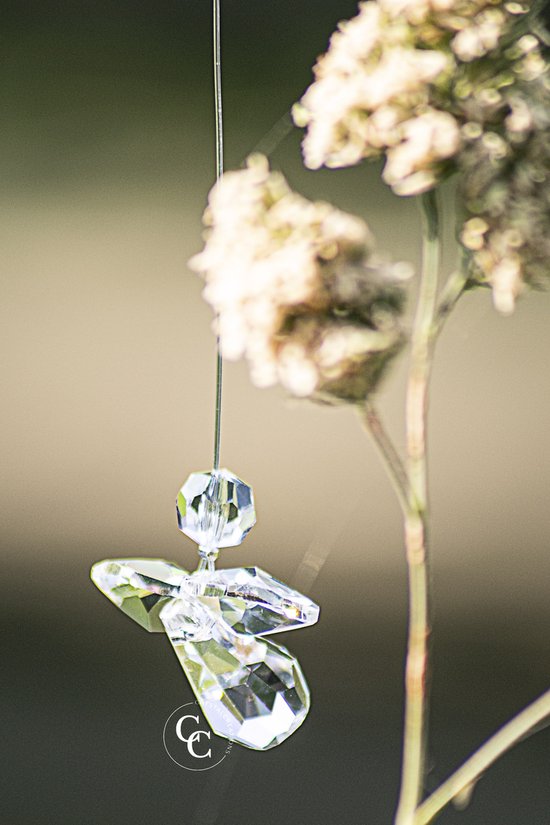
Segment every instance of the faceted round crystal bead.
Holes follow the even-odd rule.
[[[202,547],[208,550],[239,545],[255,523],[256,519],[252,489],[227,469],[219,469],[208,472],[192,473],[184,484],[177,497],[177,512],[179,529]]]

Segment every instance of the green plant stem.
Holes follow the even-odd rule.
[[[367,399],[360,409],[360,413],[364,423],[387,470],[389,478],[404,513],[408,510],[408,480],[405,467],[391,439],[387,434],[376,408],[371,400]]]
[[[484,772],[510,748],[536,731],[550,718],[550,689],[501,728],[435,791],[422,802],[426,743],[430,619],[428,549],[427,543],[428,497],[426,454],[426,439],[430,376],[435,344],[449,315],[467,286],[467,278],[461,269],[452,274],[436,300],[440,251],[438,211],[435,195],[430,193],[422,198],[423,230],[423,261],[419,296],[412,336],[411,360],[407,388],[406,422],[407,426],[407,461],[404,465],[371,400],[367,400],[361,412],[363,420],[385,465],[404,514],[409,583],[409,625],[405,683],[405,715],[401,790],[395,821],[396,825],[427,825],[450,802],[469,795]]]
[[[432,327],[432,337],[435,342],[443,327],[449,315],[464,292],[467,284],[467,276],[463,269],[459,269],[452,273],[447,282],[443,288],[438,302],[437,309]]]
[[[543,721],[550,717],[550,689],[507,723],[490,738],[457,770],[434,792],[419,806],[413,819],[414,825],[427,825],[439,811],[461,793],[471,788],[484,772],[504,753],[520,741]]]
[[[410,368],[408,377],[406,406],[408,505],[405,515],[405,538],[409,585],[409,616],[405,679],[405,706],[401,785],[399,800],[395,821],[397,825],[412,825],[416,809],[422,797],[425,767],[428,666],[430,623],[429,578],[427,532],[428,521],[427,450],[427,412],[434,337],[432,333],[435,318],[440,254],[439,215],[435,192],[429,192],[421,196],[421,204],[423,223],[422,268],[417,308],[412,335]]]

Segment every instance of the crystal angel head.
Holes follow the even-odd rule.
[[[266,750],[283,742],[303,723],[310,706],[309,690],[298,661],[283,647],[262,637],[314,624],[319,616],[319,607],[308,598],[256,567],[221,570],[205,570],[190,574],[175,564],[157,559],[113,559],[99,562],[92,567],[91,576],[94,583],[114,604],[148,631],[165,632],[214,733],[251,749]]]
[[[207,472],[199,472],[191,474],[182,487],[177,496],[177,512],[179,529],[207,551],[211,552],[221,548],[239,545],[256,522],[253,494],[251,488],[242,480],[226,469],[220,469]]]

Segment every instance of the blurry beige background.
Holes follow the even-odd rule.
[[[10,749],[15,791],[10,823],[50,822],[47,803],[36,801],[47,787],[59,822],[133,822],[136,809],[172,810],[158,783],[186,784],[182,799],[169,801],[194,822],[238,822],[246,807],[235,775],[222,784],[232,814],[203,808],[211,791],[174,772],[157,749],[162,720],[188,691],[160,640],[141,637],[101,600],[87,580],[90,563],[105,556],[154,555],[194,566],[194,547],[176,528],[174,497],[188,473],[211,466],[215,362],[210,309],[201,301],[201,285],[185,263],[201,246],[200,217],[213,176],[209,3],[162,3],[28,4],[10,9],[2,49],[1,203],[3,400],[1,484],[6,618],[14,678],[7,703],[15,733]],[[241,548],[223,552],[221,565],[257,564],[283,579],[292,579],[306,552],[327,559],[310,591],[323,607],[322,624],[287,641],[300,656],[317,700],[298,750],[241,757],[252,773],[263,758],[257,794],[270,777],[285,788],[290,821],[329,822],[338,810],[347,822],[389,822],[398,773],[406,589],[399,508],[371,446],[352,412],[288,401],[280,390],[256,391],[242,363],[225,365],[222,463],[247,480],[255,491],[260,520]],[[550,487],[549,294],[531,294],[507,320],[494,314],[488,292],[467,295],[449,322],[437,353],[431,414],[432,535],[436,612],[433,728],[435,777],[442,777],[487,734],[549,684],[550,525],[547,500]],[[237,166],[309,82],[309,68],[339,18],[352,14],[354,3],[293,4],[282,1],[251,5],[229,0],[223,9],[227,166]],[[367,218],[383,249],[400,258],[418,261],[418,219],[414,202],[394,198],[378,183],[376,166],[310,174],[301,167],[298,134],[292,134],[273,152],[273,162],[307,196],[326,198]],[[469,812],[442,815],[442,822],[550,823],[548,732],[519,747],[484,781]],[[404,358],[385,385],[379,404],[398,443],[402,446]],[[154,771],[157,783],[144,802],[136,777]],[[263,821],[277,822],[281,811],[263,795]],[[298,759],[305,766],[300,788],[286,771]],[[112,775],[127,770],[123,806]],[[347,787],[364,762],[368,786]],[[69,739],[76,722],[87,730],[86,741]],[[453,265],[451,226],[446,268]],[[25,790],[37,780],[39,793],[28,798]],[[46,759],[46,746],[62,759]],[[115,725],[127,713],[123,731]]]

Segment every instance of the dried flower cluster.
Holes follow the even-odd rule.
[[[359,14],[351,20],[342,22],[331,39],[328,51],[318,61],[314,69],[316,79],[293,111],[296,124],[308,127],[303,146],[306,165],[311,168],[349,166],[367,157],[386,156],[384,179],[399,194],[416,194],[433,187],[462,146],[459,117],[450,103],[452,88],[459,65],[479,58],[496,48],[515,16],[523,12],[521,5],[496,3],[489,0],[371,0],[359,4]]]
[[[525,284],[536,285],[548,279],[547,265],[550,218],[548,203],[550,83],[546,50],[532,6],[499,0],[371,0],[360,3],[357,17],[341,23],[314,69],[316,79],[293,110],[296,123],[308,128],[302,147],[307,167],[349,166],[369,157],[385,157],[384,179],[398,195],[418,194],[437,185],[446,175],[459,170],[466,225],[458,232],[470,256],[471,282],[492,285],[496,308],[509,313]]]
[[[470,276],[473,282],[492,286],[495,305],[503,314],[512,312],[517,298],[526,285],[539,288],[549,282],[550,266],[550,73],[548,59],[541,44],[533,35],[523,35],[508,51],[509,62],[501,72],[491,72],[489,65],[485,66],[485,78],[477,79],[475,91],[466,96],[463,108],[469,119],[463,129],[465,146],[458,160],[460,175],[459,193],[466,216],[460,234],[461,242],[469,253]]]
[[[226,173],[212,190],[204,220],[209,229],[205,249],[191,260],[190,266],[206,277],[205,298],[214,307],[223,356],[230,359],[246,356],[254,383],[265,387],[279,382],[293,394],[325,400],[360,401],[375,388],[390,358],[398,352],[403,342],[400,320],[404,294],[401,281],[411,273],[407,265],[386,263],[374,253],[372,236],[365,222],[322,202],[312,202],[292,191],[280,173],[271,172],[264,156],[253,156],[244,170]]]

